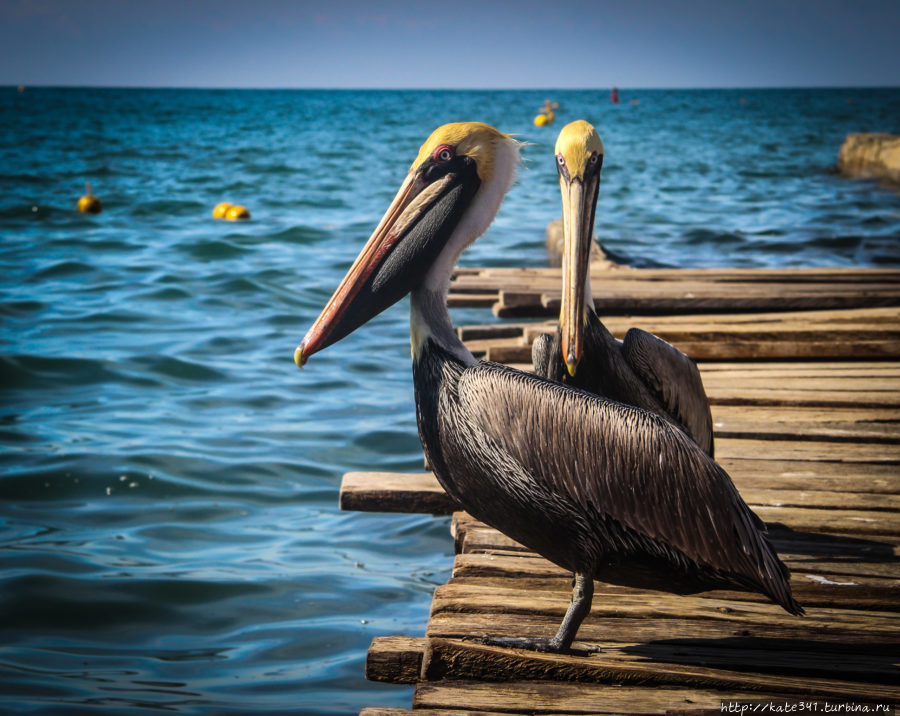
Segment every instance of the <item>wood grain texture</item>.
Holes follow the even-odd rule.
[[[678,710],[704,708],[719,710],[723,700],[734,701],[764,700],[796,703],[804,697],[785,698],[782,694],[741,690],[727,690],[647,687],[624,687],[617,685],[531,681],[489,682],[445,680],[433,682],[422,682],[416,686],[413,702],[414,709],[439,708],[448,704],[464,704],[472,711],[489,710],[501,704],[505,713],[552,714],[591,714],[644,716],[674,713]]]
[[[744,653],[683,645],[680,654],[670,647],[650,649],[636,645],[612,645],[599,652],[586,655],[570,654],[548,654],[483,645],[476,642],[433,638],[426,641],[423,652],[423,678],[433,681],[446,678],[483,681],[530,680],[647,686],[687,686],[693,688],[776,692],[782,694],[816,694],[823,697],[861,700],[878,696],[887,700],[893,692],[886,687],[898,674],[877,659],[865,658],[867,670],[853,669],[848,671],[840,660],[829,654],[820,655],[798,672],[797,653],[749,650]],[[863,678],[858,681],[846,679],[849,675]],[[812,676],[814,670],[824,676]]]

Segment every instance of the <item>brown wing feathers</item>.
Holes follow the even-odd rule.
[[[655,415],[496,364],[481,363],[464,371],[458,386],[460,404],[469,415],[486,416],[477,426],[550,493],[560,494],[582,510],[591,508],[666,549],[675,550],[712,570],[733,574],[740,582],[755,583],[790,612],[799,613],[800,606],[791,598],[786,582],[787,571],[757,526],[758,520],[742,500],[727,474],[685,435]]]

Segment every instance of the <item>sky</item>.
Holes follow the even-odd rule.
[[[900,86],[900,0],[544,0],[445,0],[441,2],[396,0],[297,0],[0,0],[0,85],[334,88],[589,88],[593,87],[664,88],[819,86]]]

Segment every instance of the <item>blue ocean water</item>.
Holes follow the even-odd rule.
[[[561,213],[552,149],[559,127],[579,117],[597,125],[607,147],[595,228],[616,258],[638,265],[707,266],[900,266],[900,195],[874,182],[844,179],[835,170],[838,147],[848,131],[900,131],[900,90],[626,91],[615,106],[604,91],[210,91],[0,88],[0,711],[30,713],[336,714],[356,712],[365,705],[409,706],[411,689],[366,682],[364,655],[374,635],[423,634],[432,588],[448,578],[452,549],[446,519],[338,512],[339,476],[350,470],[421,471],[413,405],[405,301],[297,371],[291,354],[393,196],[421,142],[437,124],[459,120],[487,121],[527,142],[521,174],[488,234],[463,257],[464,265],[544,265],[544,226]],[[244,223],[213,221],[210,210],[223,199],[246,204],[254,218]],[[82,216],[74,208],[87,180],[104,203],[103,214]],[[546,97],[561,103],[554,126],[537,129],[531,120]],[[458,311],[457,322],[490,321],[485,311]]]

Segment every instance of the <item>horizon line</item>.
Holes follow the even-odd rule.
[[[621,91],[702,91],[761,90],[801,90],[812,89],[855,90],[900,89],[900,85],[761,85],[656,87],[652,86],[630,86],[612,85],[592,87],[427,87],[413,86],[407,87],[279,86],[205,86],[102,84],[98,85],[86,84],[67,84],[19,83],[17,84],[0,84],[0,88],[16,89],[20,88],[61,89],[98,89],[218,91],[416,91],[457,91],[461,92],[484,91],[498,92],[507,91],[563,92],[582,91],[608,91],[614,87]]]

